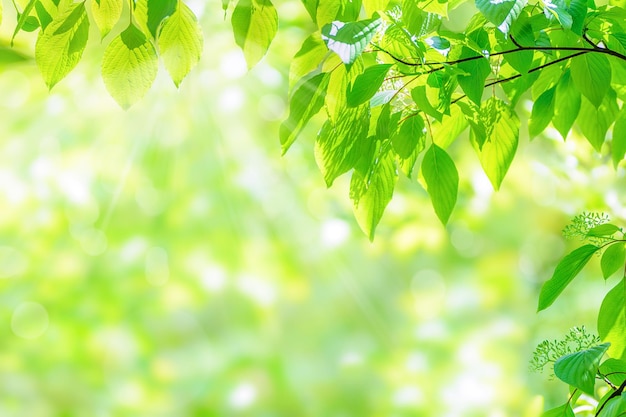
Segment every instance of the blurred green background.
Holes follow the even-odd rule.
[[[450,148],[462,175],[459,203],[447,228],[441,226],[421,185],[403,178],[372,243],[360,232],[351,212],[347,177],[327,191],[313,159],[312,144],[320,120],[315,120],[285,157],[281,157],[276,130],[286,111],[288,63],[311,28],[304,8],[296,1],[277,2],[282,26],[268,56],[249,73],[218,1],[187,1],[202,19],[206,48],[201,62],[177,91],[162,67],[150,94],[128,111],[122,111],[108,95],[98,73],[103,50],[96,32],[79,67],[48,93],[32,59],[0,67],[0,416],[38,417],[179,416],[329,417],[402,416],[539,416],[543,406],[563,404],[567,394],[561,384],[527,370],[534,346],[545,338],[558,338],[574,325],[585,325],[595,333],[595,311],[613,282],[603,283],[596,260],[554,306],[536,315],[537,292],[561,256],[579,242],[564,242],[559,233],[571,217],[583,210],[607,211],[616,222],[624,221],[624,170],[613,171],[606,157],[594,153],[582,138],[571,138],[564,144],[552,130],[545,137],[529,143],[523,122],[521,147],[500,192],[494,193],[465,137]],[[7,1],[0,34],[7,44],[15,23]],[[33,35],[19,34],[16,50],[32,57]]]

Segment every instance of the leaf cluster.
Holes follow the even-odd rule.
[[[109,93],[125,110],[145,95],[156,78],[159,57],[177,87],[195,64],[199,61],[203,45],[203,35],[195,15],[183,1],[174,0],[87,0],[76,2],[69,0],[30,0],[21,11],[14,1],[19,20],[13,33],[13,39],[22,31],[39,31],[35,47],[35,58],[46,85],[51,89],[76,67],[87,45],[91,24],[96,24],[103,40],[113,32],[117,33],[106,45],[102,65],[102,76]],[[125,23],[124,9],[128,8]],[[119,25],[123,28],[119,32],[115,30]]]
[[[602,342],[598,336],[587,332],[585,326],[573,327],[562,339],[547,340],[542,341],[536,348],[530,362],[530,369],[536,372],[540,372],[550,363],[554,364],[557,360],[563,356],[589,348]]]

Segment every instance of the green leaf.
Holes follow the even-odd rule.
[[[444,115],[438,111],[431,104],[427,95],[427,90],[426,86],[422,85],[417,87],[416,87],[411,90],[411,96],[419,109],[426,114],[441,122]]]
[[[363,73],[357,76],[354,82],[350,87],[347,93],[347,104],[351,107],[355,107],[370,100],[379,89],[383,82],[387,73],[393,64],[378,64],[365,69]]]
[[[472,141],[477,152],[483,169],[490,180],[495,190],[498,190],[514,157],[518,144],[520,121],[514,111],[504,102],[492,96],[481,108],[481,121],[484,128],[484,140],[481,145],[481,139],[474,133],[474,128],[471,135]]]
[[[600,152],[603,144],[605,140],[608,129],[614,121],[619,111],[614,92],[611,90],[600,107],[594,107],[586,98],[582,100],[580,113],[577,119],[577,124],[584,135],[596,151]]]
[[[572,58],[570,65],[571,74],[574,84],[579,91],[597,108],[601,105],[610,88],[611,76],[611,67],[607,58],[603,55],[599,54],[588,53],[578,57]]]
[[[422,118],[419,114],[414,114],[406,117],[404,121],[400,124],[399,129],[391,134],[391,141],[395,152],[399,160],[400,167],[407,177],[410,177],[418,155],[422,152],[425,146],[425,141],[424,122]]]
[[[147,19],[146,24],[153,38],[157,38],[157,33],[160,26],[164,19],[171,15],[175,12],[179,0],[147,0]]]
[[[424,156],[421,169],[435,211],[438,217],[443,224],[447,223],[456,203],[458,190],[458,183],[459,179],[457,170],[453,161],[445,151],[433,143]]]
[[[581,94],[572,80],[569,69],[563,73],[563,74],[556,87],[554,113],[552,122],[554,126],[559,132],[565,140],[571,128],[579,113],[581,104]]]
[[[50,89],[68,74],[78,63],[81,58],[88,39],[89,25],[84,3],[74,3],[67,8],[54,19],[45,30],[39,33],[35,48],[35,59],[46,84]]]
[[[322,27],[334,20],[337,16],[342,6],[342,1],[338,0],[302,0],[302,2],[309,13],[311,17],[318,27]]]
[[[163,60],[165,66],[177,88],[192,68],[199,62],[203,46],[203,38],[202,31],[194,14],[184,3],[180,2],[175,12],[164,21],[158,40],[160,55]]]
[[[478,105],[480,106],[482,95],[483,94],[485,81],[487,77],[491,72],[491,67],[487,59],[481,56],[479,58],[459,63],[457,67],[468,75],[458,75],[458,82],[461,87],[468,98]],[[459,59],[464,59],[478,56],[475,51],[467,47],[463,47]]]
[[[603,275],[604,279],[608,279],[610,276],[621,268],[623,269],[626,261],[626,250],[624,244],[620,242],[610,245],[604,252],[601,259],[601,268]]]
[[[569,402],[563,405],[549,410],[544,412],[540,417],[575,417],[574,413]]]
[[[239,0],[233,12],[231,20],[236,44],[242,49],[249,69],[256,65],[266,53],[272,41],[276,34],[278,26],[278,17],[277,12],[270,0]]]
[[[321,38],[320,32],[315,32],[308,37],[303,43],[300,49],[295,55],[290,64],[289,79],[289,85],[290,91],[296,84],[296,83],[308,74],[319,68],[329,52]]]
[[[617,167],[619,162],[623,160],[626,153],[626,108],[624,105],[621,111],[616,119],[612,134],[612,158],[614,166]]]
[[[585,19],[587,14],[587,0],[571,0],[568,7],[568,11],[572,18],[572,24],[571,29],[574,33],[578,35],[582,35],[583,28]]]
[[[605,400],[608,401],[598,416],[599,417],[623,417],[626,412],[626,393],[622,392],[622,394],[618,396]]]
[[[578,248],[567,255],[559,262],[551,278],[543,284],[539,298],[538,311],[542,311],[551,305],[567,286],[580,272],[592,257],[600,248],[594,245],[588,244]]]
[[[388,4],[390,0],[363,0],[363,5],[365,9],[367,16],[371,16],[377,11],[384,11],[387,7]]]
[[[108,45],[104,53],[102,68],[102,77],[108,91],[122,108],[127,109],[144,96],[150,88],[156,77],[158,69],[158,60],[155,48],[145,34],[135,26],[131,24]]]
[[[104,38],[111,30],[119,20],[121,18],[123,7],[123,0],[101,0],[92,2],[92,15],[94,20],[100,31],[101,38]]]
[[[313,115],[317,114],[323,105],[329,78],[329,73],[320,73],[304,82],[294,93],[290,100],[290,110],[288,118],[281,124],[279,132],[283,155],[289,149],[303,128]]]
[[[620,228],[613,224],[609,223],[604,223],[606,224],[601,224],[590,229],[587,233],[587,237],[599,237],[610,236],[620,231]]]
[[[359,157],[359,145],[367,136],[369,124],[369,108],[366,104],[353,108],[345,107],[338,112],[338,117],[335,121],[327,120],[322,127],[315,144],[315,158],[329,188],[337,177],[354,167]]]
[[[35,5],[39,0],[30,0],[27,4],[22,12],[18,16],[18,21],[13,33],[11,40],[11,46],[15,45],[14,44],[14,40],[18,32],[23,29],[29,17],[31,12]]]
[[[603,340],[612,344],[608,352],[612,358],[626,360],[626,339],[624,336],[626,332],[626,280],[622,279],[616,286],[609,291],[602,302],[599,312],[597,325],[599,337]]]
[[[481,13],[502,32],[506,34],[509,32],[512,24],[527,4],[527,0],[479,0],[475,0],[476,6]]]
[[[431,123],[432,137],[433,135],[433,142],[437,144],[441,148],[445,149],[468,127],[468,123],[461,110],[457,105],[450,108],[450,115],[444,115],[441,123],[437,122]]]
[[[548,125],[553,117],[555,106],[555,102],[554,97],[556,88],[554,87],[548,90],[547,90],[534,102],[529,123],[529,136],[532,138],[540,134]]]
[[[556,361],[554,365],[554,371],[556,376],[564,382],[581,390],[590,395],[594,395],[595,378],[601,358],[606,352],[609,347],[610,343],[605,343],[582,351],[563,356]]]
[[[545,16],[551,19],[556,19],[561,25],[565,29],[572,29],[573,19],[568,10],[564,0],[547,0],[543,2],[544,4],[544,12]]]
[[[334,21],[326,25],[321,29],[322,37],[326,44],[328,49],[336,53],[345,64],[352,64],[361,54],[373,37],[382,22],[379,17],[355,22],[348,22]]]
[[[393,154],[389,150],[389,145],[387,141],[382,144],[378,140],[377,145],[377,150],[371,164],[368,164],[366,170],[356,169],[352,174],[350,186],[350,197],[353,202],[353,210],[357,221],[364,233],[368,236],[370,240],[373,240],[376,228],[381,219],[385,209],[392,197],[397,177]]]
[[[35,7],[38,19],[41,26],[42,30],[45,30],[47,27],[53,20],[52,16],[50,15],[43,4],[40,0],[35,3]]]
[[[600,366],[600,372],[608,378],[613,384],[617,386],[621,385],[626,378],[626,361],[621,360],[613,358],[609,358],[603,362]]]

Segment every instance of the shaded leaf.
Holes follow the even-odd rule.
[[[580,112],[577,119],[577,123],[580,129],[586,138],[596,151],[600,151],[605,140],[608,129],[615,120],[619,110],[615,96],[615,94],[611,89],[610,93],[606,96],[602,105],[597,108],[592,105],[585,97],[582,101]]]
[[[611,67],[608,60],[605,56],[600,54],[586,53],[584,55],[572,58],[570,66],[571,76],[577,89],[597,108],[601,105],[610,88],[611,76]]]
[[[468,98],[478,105],[480,105],[486,78],[491,72],[491,67],[487,59],[479,55],[474,51],[467,47],[463,47],[459,59],[469,58],[479,56],[480,58],[460,63],[456,66],[468,75],[459,75],[457,79],[459,84]]]
[[[510,31],[511,26],[524,7],[528,2],[525,0],[497,0],[475,0],[476,6],[481,13],[502,32],[506,34]]]
[[[358,75],[348,90],[346,99],[348,106],[355,107],[370,100],[379,89],[383,82],[387,73],[393,64],[380,64],[366,68],[362,74]]]
[[[424,121],[420,115],[411,115],[406,117],[404,121],[400,124],[399,129],[391,134],[391,139],[394,151],[398,157],[400,167],[407,177],[410,177],[418,155],[422,152],[425,146],[425,142]]]
[[[624,243],[616,243],[609,246],[604,252],[601,259],[601,268],[604,278],[607,279],[614,273],[619,270],[624,268],[624,265],[626,261],[626,252],[625,248]]]
[[[446,225],[456,203],[458,190],[458,183],[459,179],[457,170],[453,161],[445,151],[433,143],[424,156],[421,169],[435,212],[442,223]]]
[[[570,75],[570,71],[566,70],[563,74],[556,87],[555,98],[554,115],[552,121],[553,124],[565,140],[571,128],[579,113],[581,104],[581,95],[574,83]]]
[[[554,98],[555,94],[555,87],[547,90],[534,102],[529,123],[529,134],[531,138],[540,134],[548,125],[552,119],[555,107],[555,102]]]
[[[121,17],[123,8],[123,0],[100,0],[98,1],[92,2],[92,15],[94,20],[100,31],[101,38],[104,38],[111,30]]]

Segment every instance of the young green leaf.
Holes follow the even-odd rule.
[[[581,94],[575,86],[570,74],[569,68],[563,74],[556,87],[555,98],[554,115],[552,121],[554,126],[565,140],[571,128],[579,113],[581,104]]]
[[[19,31],[23,29],[26,24],[31,12],[35,5],[39,0],[29,0],[23,11],[18,16],[18,21],[13,33],[11,40],[11,46],[13,46],[15,38]]]
[[[391,133],[391,139],[394,150],[398,158],[400,168],[407,177],[411,177],[413,168],[419,154],[423,151],[425,144],[424,119],[418,114],[407,116],[400,125],[398,130]]]
[[[193,66],[199,62],[202,51],[203,43],[203,37],[201,29],[194,13],[184,3],[179,2],[177,9],[173,14],[164,20],[158,39],[160,54],[165,66],[177,88]]]
[[[540,134],[548,125],[553,117],[555,105],[554,94],[555,96],[555,87],[547,90],[534,102],[529,123],[529,136],[532,138]]]
[[[593,106],[586,98],[583,98],[579,115],[577,119],[577,123],[585,137],[596,151],[600,152],[606,137],[607,132],[610,126],[614,121],[619,111],[614,91],[610,90],[609,94],[606,95],[602,104],[598,107]]]
[[[104,38],[111,30],[121,17],[123,8],[123,0],[101,0],[92,2],[92,15],[94,20],[100,31],[101,38]]]
[[[421,168],[434,209],[438,217],[443,224],[447,223],[456,203],[458,190],[458,183],[459,179],[457,170],[453,161],[445,151],[433,143],[424,156]]]
[[[39,23],[41,27],[44,31],[47,27],[53,20],[52,16],[49,14],[44,5],[41,1],[37,1],[35,4],[35,8],[39,22]]]
[[[426,114],[432,117],[436,120],[442,122],[443,114],[433,107],[429,100],[426,86],[422,85],[416,87],[411,90],[411,96],[419,109]]]
[[[571,31],[580,36],[582,33],[583,28],[585,19],[587,14],[587,0],[571,0],[568,7],[568,11],[572,18],[572,22]]]
[[[322,127],[315,143],[315,158],[329,188],[338,176],[353,168],[359,158],[358,146],[367,136],[369,124],[369,110],[367,104],[352,108],[343,108],[335,122],[328,120]]]
[[[545,411],[540,417],[575,417],[575,415],[569,401],[567,403],[555,408]]]
[[[301,79],[321,66],[326,56],[329,52],[324,43],[319,32],[315,32],[308,37],[303,43],[300,49],[295,55],[290,64],[289,77],[289,86],[290,92]]]
[[[258,63],[266,53],[270,45],[276,34],[278,27],[278,16],[275,8],[270,0],[239,0],[233,12],[231,20],[236,43],[242,49],[249,69]]]
[[[587,237],[599,237],[610,236],[620,231],[620,228],[613,224],[609,223],[605,223],[594,227],[590,229],[587,233]]]
[[[131,24],[108,45],[104,53],[102,68],[102,76],[106,87],[109,92],[122,108],[127,109],[144,96],[150,88],[156,77],[158,69],[158,60],[155,48],[145,34],[135,26]]]
[[[355,107],[370,100],[378,90],[382,84],[388,71],[392,65],[390,64],[378,64],[365,69],[363,73],[357,76],[354,82],[349,89],[346,96],[348,106]]]
[[[380,221],[386,207],[391,200],[397,177],[393,154],[389,149],[389,145],[387,141],[386,144],[379,145],[379,150],[376,154],[372,164],[368,167],[366,172],[356,168],[351,177],[350,190],[350,197],[353,202],[353,210],[357,221],[364,233],[368,236],[370,240],[373,240],[376,227]]]
[[[329,78],[329,73],[320,73],[304,82],[294,93],[290,100],[290,110],[288,118],[281,124],[279,132],[280,140],[283,154],[289,149],[303,128],[313,115],[317,114],[323,105]]]
[[[599,312],[597,325],[598,333],[602,340],[612,344],[608,352],[612,358],[626,360],[626,338],[623,337],[626,333],[626,279],[622,279],[616,286],[609,291],[602,302]]]
[[[610,343],[604,343],[579,352],[573,353],[562,357],[557,360],[554,365],[554,371],[556,376],[564,382],[581,390],[590,395],[594,395],[595,377],[599,367],[600,361],[609,347]]]
[[[567,255],[559,262],[551,278],[543,284],[539,298],[538,311],[542,311],[551,305],[573,279],[578,274],[591,258],[600,248],[594,245],[588,244],[578,248]]]
[[[574,84],[581,93],[597,108],[601,105],[610,88],[611,78],[611,67],[606,56],[599,54],[587,53],[583,55],[572,59],[570,64],[571,74]]]
[[[482,145],[474,132],[471,134],[473,144],[478,154],[480,162],[494,189],[498,190],[514,157],[518,143],[520,122],[515,112],[505,103],[495,97],[491,97],[482,107],[481,121],[483,124],[485,136]]]
[[[483,0],[475,0],[476,6],[481,13],[502,32],[506,34],[509,32],[512,24],[526,5],[528,0],[507,0],[503,1]]]
[[[326,25],[321,29],[322,37],[328,48],[339,56],[343,63],[348,65],[353,63],[361,54],[373,37],[382,22],[381,18],[373,18],[354,22],[348,22],[334,21]]]
[[[52,21],[45,30],[39,33],[35,48],[35,56],[37,64],[46,84],[50,89],[68,74],[77,64],[81,58],[88,39],[89,25],[84,3],[74,3],[67,8]]]

